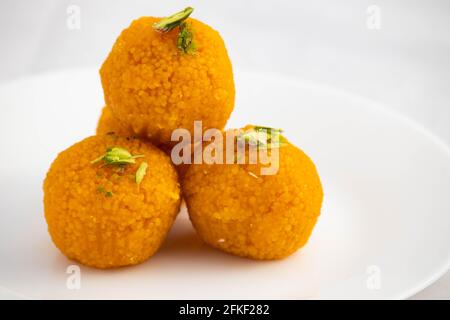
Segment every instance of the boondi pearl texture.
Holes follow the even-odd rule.
[[[195,43],[195,51],[186,54],[177,47],[178,33],[175,29],[166,33],[157,32],[152,26],[162,18],[143,17],[134,21],[118,38],[100,71],[105,100],[115,117],[128,129],[138,136],[149,139],[156,144],[170,144],[172,131],[178,128],[185,128],[193,132],[193,124],[195,120],[202,120],[204,129],[211,128],[223,129],[234,107],[235,92],[232,68],[224,43],[218,32],[200,21],[190,18],[186,20],[192,30]]]
[[[165,238],[179,210],[180,202],[180,189],[176,172],[168,156],[154,146],[136,139],[120,137],[116,135],[98,135],[86,139],[61,152],[51,166],[44,183],[44,207],[48,230],[55,245],[68,257],[86,265],[101,268],[110,268],[137,264],[146,260],[156,252]],[[92,162],[112,147],[120,147],[135,155],[139,155],[132,164],[118,165]],[[137,184],[136,173],[144,161],[148,166],[145,173],[141,171],[141,182]]]
[[[259,161],[255,164],[249,164],[247,150],[245,164],[196,164],[189,166],[183,180],[183,196],[186,201],[190,218],[199,236],[209,245],[235,255],[256,259],[278,259],[286,257],[305,245],[320,214],[323,196],[322,186],[314,164],[305,153],[288,142],[279,149],[279,169],[275,175],[261,175],[262,165]]]

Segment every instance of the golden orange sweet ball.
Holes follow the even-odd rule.
[[[275,174],[262,175],[262,169],[272,166],[266,158],[263,163],[258,157],[256,162],[250,163],[248,149],[244,155],[245,163],[221,164],[191,164],[183,178],[182,187],[190,218],[199,236],[209,245],[235,255],[256,259],[279,259],[288,256],[306,244],[320,214],[323,196],[322,186],[315,165],[305,153],[284,139],[282,145],[272,146],[267,155],[271,157],[271,152],[278,151],[277,170]]]
[[[130,23],[132,24],[120,34],[107,58],[102,65],[100,72],[106,104],[110,107],[115,117],[135,134],[149,139],[156,144],[171,144],[171,132],[178,128],[185,128],[193,132],[194,120],[202,120],[204,129],[215,128],[223,129],[234,107],[235,91],[232,67],[225,45],[219,33],[206,24],[192,18],[187,18],[171,29],[165,28],[164,19],[153,17],[142,17]]]
[[[176,172],[168,156],[154,146],[136,139],[120,137],[110,134],[89,137],[60,153],[49,169],[44,184],[44,210],[49,232],[54,243],[67,257],[86,265],[101,268],[111,268],[141,263],[153,255],[163,242],[179,210],[180,202],[180,189]]]

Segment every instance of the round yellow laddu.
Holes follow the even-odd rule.
[[[154,146],[136,139],[124,138],[114,135],[101,135],[88,138],[61,152],[51,166],[44,182],[44,209],[49,232],[54,243],[67,257],[86,265],[101,268],[110,268],[137,264],[146,260],[156,252],[165,238],[179,210],[180,202],[180,190],[177,175],[168,156]],[[144,155],[135,159],[135,163],[121,166],[114,164],[107,165],[103,160],[93,164],[91,161],[100,157],[111,147],[123,148],[133,155]],[[148,166],[139,185],[136,181],[136,172],[144,161]]]
[[[143,17],[132,22],[130,26],[121,33],[101,68],[100,72],[106,104],[110,107],[116,119],[138,136],[148,138],[157,145],[161,143],[170,144],[172,130],[184,127],[193,133],[193,120],[202,120],[204,130],[211,128],[223,129],[234,107],[235,92],[232,68],[224,43],[218,32],[200,21],[190,18],[186,20],[193,32],[196,49],[193,53],[184,53],[177,47],[178,27],[166,33],[155,32],[152,25],[161,18]]]
[[[269,167],[260,163],[249,164],[248,150],[245,155],[247,164],[194,164],[189,167],[182,182],[183,194],[191,220],[198,234],[207,244],[232,254],[255,259],[278,259],[288,256],[306,244],[320,213],[323,196],[322,186],[314,164],[306,154],[288,142],[279,149],[279,169],[275,175],[261,175],[261,167]]]

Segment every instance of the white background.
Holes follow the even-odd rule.
[[[120,31],[129,24],[132,19],[144,15],[163,15],[190,5],[196,8],[195,17],[213,25],[220,31],[225,40],[235,68],[253,70],[266,73],[287,74],[326,84],[358,94],[398,110],[417,121],[450,144],[450,1],[368,1],[364,0],[354,1],[244,1],[111,1],[2,0],[0,7],[0,28],[1,38],[0,81],[5,82],[27,75],[60,69],[93,66],[99,67]],[[448,272],[441,280],[414,297],[423,299],[436,298],[450,299],[450,276]],[[381,11],[381,25],[379,30],[367,29],[367,7],[376,4]],[[71,30],[67,26],[67,8],[71,5],[77,5],[81,11],[80,29]]]

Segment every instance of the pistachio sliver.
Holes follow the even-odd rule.
[[[192,53],[196,51],[197,47],[194,38],[193,28],[192,27],[189,23],[183,22],[180,26],[180,31],[178,35],[177,42],[177,46],[179,50],[186,54]]]
[[[136,170],[135,180],[138,186],[139,186],[142,181],[144,178],[145,177],[148,166],[148,163],[146,162],[142,162],[139,167],[137,171]]]
[[[113,148],[108,148],[105,154],[91,161],[91,164],[95,164],[101,161],[102,161],[107,165],[115,165],[134,164],[136,158],[144,157],[144,155],[133,155],[127,150],[123,148],[119,147],[111,147]]]
[[[170,31],[181,24],[182,22],[188,18],[193,11],[194,10],[192,7],[188,7],[183,10],[168,17],[162,19],[154,24],[153,27],[156,31],[163,33],[166,33]]]
[[[268,149],[277,148],[281,147],[285,145],[287,141],[281,134],[284,130],[275,128],[259,126],[254,126],[249,130],[247,130],[239,135],[237,138],[242,139],[250,145],[256,145],[260,149]]]

